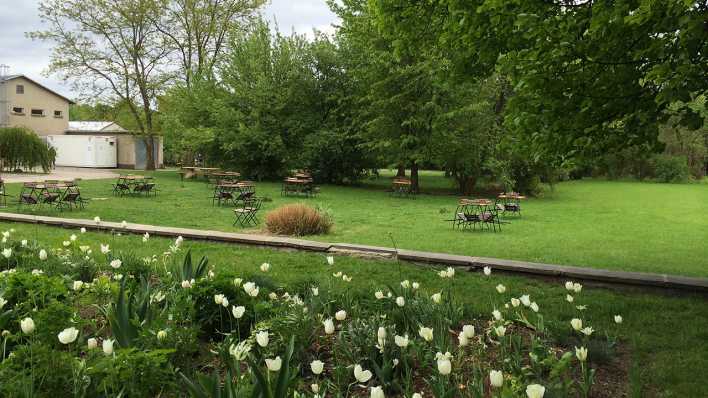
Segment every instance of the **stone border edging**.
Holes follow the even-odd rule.
[[[172,237],[182,236],[190,239],[294,249],[321,252],[337,252],[395,256],[400,260],[433,264],[461,266],[472,268],[480,268],[488,266],[495,270],[513,273],[601,282],[613,284],[632,285],[657,288],[676,289],[708,293],[708,278],[700,278],[663,274],[619,271],[582,267],[557,265],[471,256],[388,248],[384,247],[342,243],[330,243],[283,237],[236,233],[129,223],[125,229],[120,223],[103,221],[98,224],[92,220],[64,218],[0,212],[0,221],[20,222],[58,226],[69,228],[82,228],[101,231],[120,231],[138,234],[148,233],[155,236]]]

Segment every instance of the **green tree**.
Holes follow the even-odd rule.
[[[164,91],[172,75],[167,72],[169,50],[164,37],[155,27],[154,22],[163,18],[167,0],[124,0],[116,1],[94,0],[42,0],[39,9],[41,20],[48,25],[46,30],[31,32],[30,37],[54,43],[49,71],[60,75],[65,79],[71,79],[78,90],[93,97],[106,97],[126,105],[132,117],[133,126],[127,126],[132,131],[146,138],[147,169],[155,168],[154,149],[154,137],[159,134],[156,121],[156,107],[158,95]]]

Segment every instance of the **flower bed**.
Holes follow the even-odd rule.
[[[180,237],[163,253],[141,258],[130,252],[117,251],[105,243],[95,248],[82,244],[81,233],[72,234],[60,248],[52,249],[20,238],[9,231],[3,233],[0,261],[0,326],[1,334],[0,395],[115,396],[238,396],[285,397],[300,396],[511,397],[622,396],[627,371],[608,359],[615,355],[622,318],[617,314],[612,330],[594,331],[590,310],[583,305],[581,284],[566,282],[566,297],[558,297],[558,305],[568,309],[566,334],[554,337],[544,321],[543,311],[529,295],[511,291],[501,284],[488,294],[488,314],[474,313],[455,296],[455,270],[451,268],[436,271],[445,282],[443,290],[430,290],[415,281],[404,280],[397,285],[377,286],[373,280],[370,293],[348,288],[353,278],[338,270],[333,257],[327,257],[331,274],[285,287],[269,276],[277,265],[261,264],[239,278],[226,277],[210,266],[206,258],[193,259]],[[479,277],[494,278],[488,268]]]

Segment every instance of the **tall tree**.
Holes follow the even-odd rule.
[[[194,79],[211,79],[214,75],[215,67],[223,55],[230,35],[244,31],[252,23],[258,9],[264,4],[266,0],[173,0],[168,2],[164,19],[155,19],[155,26],[168,40],[169,45],[175,50],[174,54],[180,65],[180,74],[186,85],[190,90]]]
[[[29,33],[30,37],[55,43],[48,71],[61,75],[65,79],[70,79],[81,93],[96,98],[109,97],[127,105],[131,115],[135,132],[144,137],[147,151],[147,169],[155,168],[154,143],[157,135],[156,114],[157,99],[173,76],[167,71],[170,49],[164,37],[156,27],[154,22],[163,19],[168,0],[42,0],[39,9],[41,19],[49,26],[46,30]]]

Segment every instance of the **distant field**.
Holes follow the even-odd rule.
[[[331,235],[308,238],[318,240],[392,246],[391,235],[399,248],[433,251],[619,270],[667,273],[708,277],[708,184],[663,184],[590,180],[564,182],[556,186],[554,192],[524,202],[522,218],[511,218],[501,233],[483,232],[464,232],[452,230],[449,222],[459,197],[451,193],[452,182],[437,172],[422,172],[421,189],[434,194],[423,194],[414,199],[391,198],[385,191],[389,186],[391,173],[385,172],[376,179],[368,179],[359,187],[322,186],[320,196],[310,199],[280,197],[280,182],[257,183],[257,194],[274,199],[263,206],[266,212],[287,203],[302,202],[327,209],[334,216],[335,228]],[[181,181],[175,171],[159,171],[154,173],[161,190],[156,198],[115,197],[111,195],[111,179],[81,182],[83,196],[93,199],[86,210],[60,213],[65,217],[91,218],[96,215],[108,220],[230,231],[240,230],[233,226],[233,211],[226,207],[211,207],[211,186],[201,181]],[[19,184],[9,184],[10,203],[15,201],[20,188]],[[46,210],[40,214],[57,215],[58,211]],[[17,211],[17,206],[10,205],[5,211]]]

